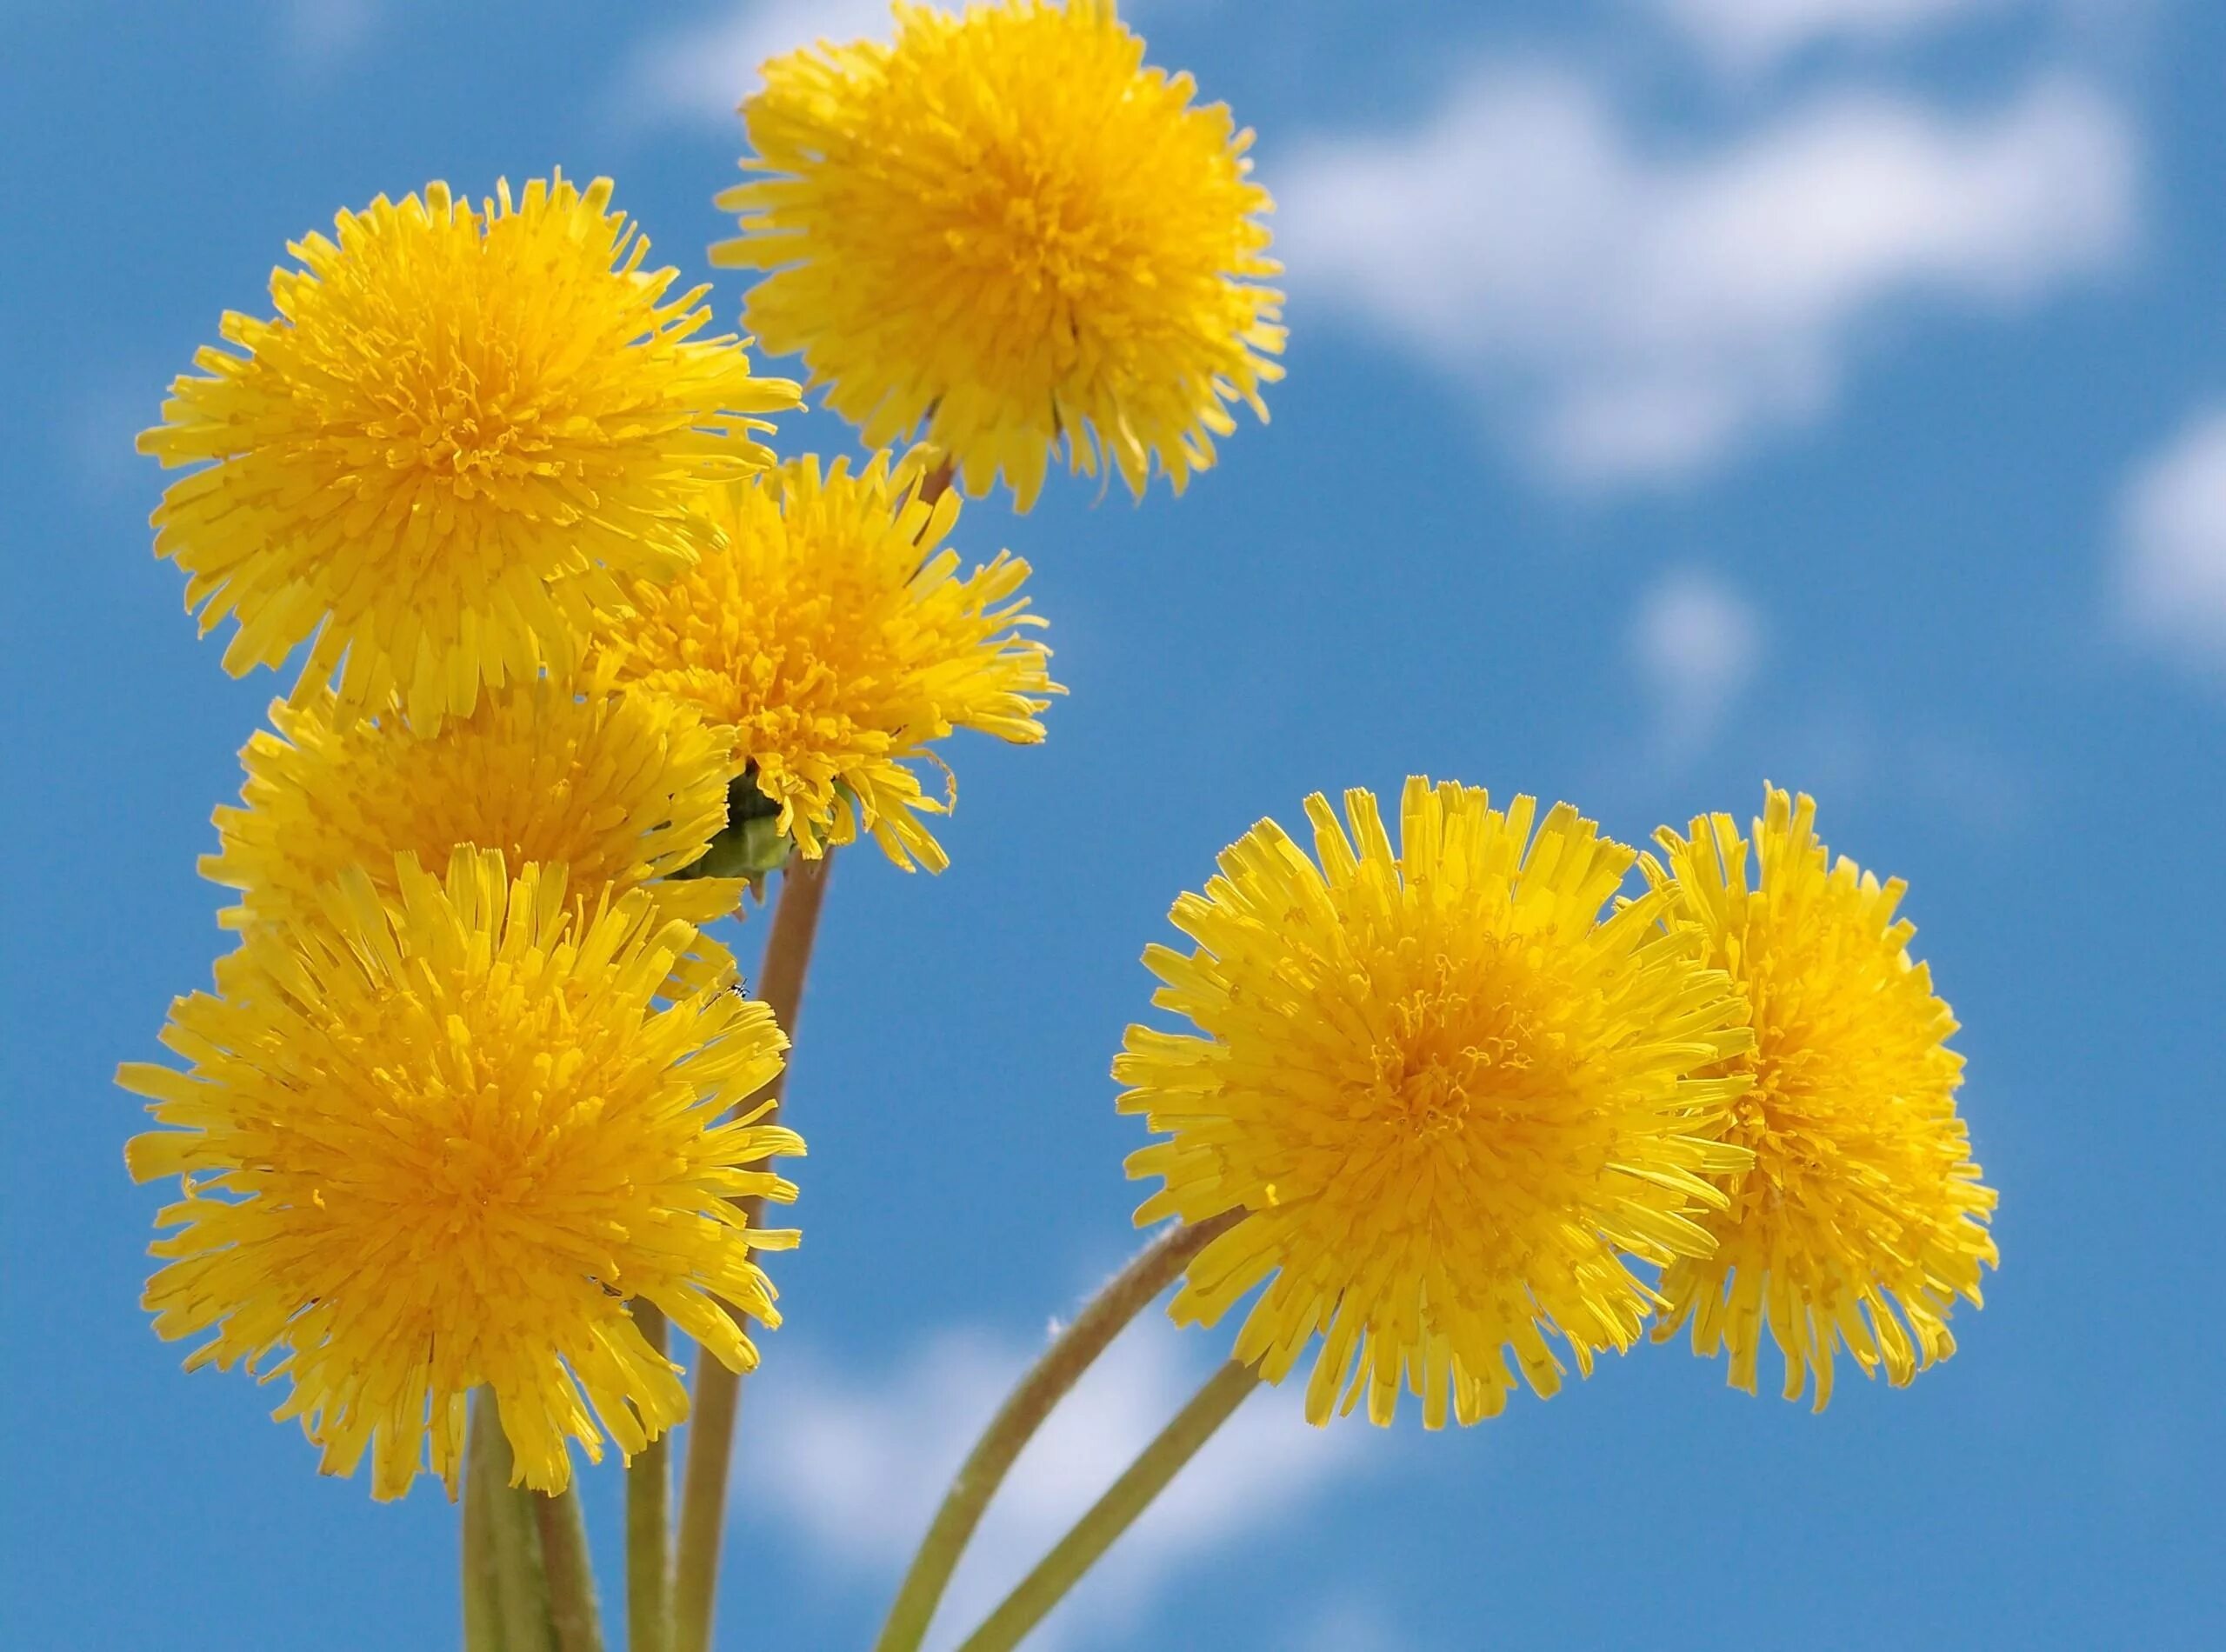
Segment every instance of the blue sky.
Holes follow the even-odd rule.
[[[790,1317],[747,1395],[723,1645],[861,1644],[948,1465],[1030,1349],[1134,1243],[1107,1061],[1150,990],[1136,956],[1226,841],[1312,790],[1431,775],[1572,800],[1627,840],[1704,808],[1753,812],[1764,776],[1815,791],[1833,845],[1909,881],[1919,947],[1965,1025],[1965,1114],[2001,1207],[2003,1268],[1952,1361],[1905,1390],[1846,1382],[1826,1416],[1736,1394],[1681,1349],[1646,1349],[1471,1431],[1306,1429],[1289,1394],[1256,1399],[1042,1644],[1448,1652],[1483,1646],[2200,1645],[2222,1621],[2218,1256],[2226,685],[2226,12],[2196,0],[1602,0],[1579,4],[1153,3],[1131,9],[1153,49],[1253,124],[1291,272],[1290,379],[1183,500],[1054,485],[1032,516],[970,505],[957,543],[1030,556],[1064,683],[1041,749],[960,740],[950,872],[908,878],[858,854],[839,866],[795,1071],[805,1246],[775,1263]],[[859,0],[622,7],[323,0],[162,7],[0,5],[0,133],[13,160],[4,310],[6,852],[5,1121],[4,1521],[0,1614],[23,1647],[423,1646],[453,1635],[455,1513],[430,1486],[395,1508],[314,1474],[311,1450],[237,1374],[183,1376],[135,1305],[157,1195],[122,1174],[137,1105],[108,1082],[117,1060],[149,1056],[169,996],[206,982],[219,896],[191,871],[275,678],[226,679],[143,528],[162,481],[130,443],[226,306],[257,311],[284,242],[384,190],[608,172],[664,256],[702,276],[752,62],[811,31],[871,26]],[[961,1592],[990,1599],[1227,1348],[1155,1322],[1136,1330],[1023,1468]],[[784,447],[849,445],[819,415],[784,427]],[[616,1480],[588,1478],[608,1548]]]

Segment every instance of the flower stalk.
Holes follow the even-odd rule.
[[[671,1620],[670,1436],[660,1434],[635,1455],[626,1470],[626,1559],[628,1652],[670,1652]],[[635,1322],[645,1341],[658,1356],[666,1354],[669,1338],[665,1316],[654,1304],[638,1301],[634,1310]]]
[[[1173,1228],[1141,1252],[1091,1299],[1016,1384],[961,1466],[911,1562],[876,1645],[876,1652],[916,1652],[963,1553],[996,1492],[1022,1451],[1057,1403],[1125,1326],[1176,1279],[1201,1249],[1243,1217],[1234,1209],[1209,1221]]]
[[[603,1640],[580,1501],[576,1489],[570,1487],[555,1496],[530,1493],[536,1525],[541,1539],[556,1652],[603,1652]]]
[[[461,1588],[465,1652],[507,1652],[500,1622],[500,1581],[494,1542],[493,1513],[483,1486],[483,1462],[488,1448],[477,1416],[469,1424],[461,1537]]]
[[[672,1652],[709,1652],[718,1562],[741,1379],[715,1360],[699,1356],[689,1427],[689,1440],[673,1576]],[[831,862],[831,849],[816,857],[793,856],[784,871],[762,966],[759,990],[779,1027],[793,1040]],[[763,1094],[775,1104],[763,1122],[776,1122],[789,1068],[785,1065]],[[755,1198],[743,1202],[750,1228],[757,1226],[763,1202]]]
[[[960,1648],[958,1652],[1010,1652],[1072,1589],[1258,1385],[1261,1379],[1255,1367],[1231,1360],[1224,1363],[1107,1491]]]
[[[556,1652],[539,1533],[528,1501],[534,1495],[510,1484],[514,1458],[490,1391],[483,1388],[472,1396],[467,1448],[463,1535],[465,1636],[466,1652]]]

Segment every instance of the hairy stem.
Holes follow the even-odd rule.
[[[576,1487],[554,1495],[531,1495],[535,1519],[541,1539],[557,1652],[603,1652],[603,1640],[580,1501]]]
[[[489,1637],[483,1643],[502,1652],[556,1652],[539,1533],[529,1502],[534,1495],[510,1484],[514,1458],[491,1391],[482,1388],[472,1396],[467,1445],[467,1477],[464,1542],[468,1557],[482,1545],[491,1598],[481,1609],[473,1609],[467,1594],[467,1635],[478,1622]]]
[[[726,1495],[741,1381],[716,1361],[699,1356],[691,1407],[673,1584],[673,1652],[709,1652]],[[784,871],[761,970],[759,995],[791,1041],[790,1065],[803,989],[815,939],[832,856],[831,848],[815,860],[794,856]],[[776,1116],[789,1068],[786,1064],[770,1089],[776,1105],[767,1122]],[[762,1219],[761,1200],[743,1202],[752,1228]]]
[[[494,1517],[486,1485],[484,1462],[489,1449],[484,1416],[476,1397],[467,1434],[464,1491],[461,1527],[462,1593],[464,1652],[508,1652],[500,1615],[500,1582],[494,1541]]]
[[[1242,1211],[1232,1211],[1204,1222],[1173,1229],[1142,1251],[1090,1300],[1016,1385],[956,1475],[906,1574],[876,1645],[876,1652],[916,1652],[963,1551],[995,1493],[1021,1453],[1059,1401],[1124,1327],[1182,1272],[1196,1253],[1241,1218]]]
[[[1259,1384],[1255,1368],[1232,1361],[1224,1363],[1109,1489],[961,1647],[958,1652],[1010,1652],[1066,1595]]]
[[[627,1616],[629,1652],[670,1652],[671,1620],[670,1478],[670,1435],[661,1435],[634,1456],[626,1471]],[[645,1300],[636,1299],[632,1309],[637,1329],[656,1355],[664,1355],[668,1342],[666,1321],[661,1310]]]

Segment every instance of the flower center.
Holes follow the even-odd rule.
[[[1066,164],[1057,165],[1023,143],[1010,149],[991,149],[959,183],[953,225],[944,234],[949,250],[990,281],[1016,286],[1033,297],[1050,293],[1072,303],[1103,287],[1113,263],[1113,232],[1095,191]]]
[[[1450,981],[1450,961],[1440,959],[1437,981],[1404,994],[1392,1003],[1388,1034],[1376,1039],[1371,1053],[1383,1116],[1406,1141],[1428,1142],[1467,1128],[1473,1119],[1495,1114],[1532,1062],[1533,1027],[1517,1005],[1484,999]]]
[[[482,337],[470,351],[448,339],[397,341],[383,372],[386,382],[376,393],[377,410],[364,429],[387,467],[443,484],[459,499],[472,499],[501,478],[523,476],[539,469],[550,446],[549,413],[526,384],[515,347]]]
[[[1394,1093],[1393,1116],[1405,1134],[1417,1139],[1432,1139],[1458,1129],[1466,1122],[1469,1113],[1468,1080],[1473,1065],[1464,1050],[1461,1060],[1452,1067],[1435,1060],[1427,1060],[1417,1069],[1403,1073]]]

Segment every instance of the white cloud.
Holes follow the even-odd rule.
[[[156,372],[127,373],[106,367],[84,370],[61,390],[59,416],[49,423],[49,434],[56,441],[64,472],[77,485],[89,506],[138,505],[143,497],[163,484],[159,470],[135,450],[137,433],[156,422],[167,384]]]
[[[740,0],[710,17],[651,37],[635,49],[623,78],[620,105],[630,123],[647,125],[696,123],[731,128],[738,103],[761,83],[759,71],[764,61],[819,40],[843,41],[889,36],[892,16],[890,0]]]
[[[1654,709],[1659,747],[1669,757],[1681,757],[1707,744],[1736,697],[1750,684],[1763,655],[1763,627],[1756,608],[1717,579],[1688,570],[1665,575],[1643,595],[1629,636],[1631,656]]]
[[[1415,1642],[1395,1628],[1390,1615],[1375,1602],[1349,1596],[1335,1598],[1315,1609],[1309,1622],[1289,1643],[1295,1652],[1414,1652]]]
[[[297,74],[314,75],[337,64],[365,44],[379,21],[379,0],[282,0],[279,7],[280,54]]]
[[[2152,646],[2198,664],[2226,669],[2226,404],[2192,417],[2169,445],[2136,469],[2122,500],[2119,587],[2123,613],[2136,631]]]
[[[1536,69],[1472,75],[1422,130],[1318,144],[1298,154],[1279,180],[1281,236],[1303,325],[1311,305],[1347,310],[1479,389],[1549,470],[1574,483],[1674,477],[1718,464],[1774,425],[1816,418],[1836,398],[1860,328],[1883,310],[1913,303],[1999,310],[2036,300],[2111,263],[2130,242],[2135,217],[2133,141],[2114,106],[2079,83],[2044,78],[1992,113],[1954,119],[1901,95],[1843,92],[1815,101],[1772,125],[1706,148],[1653,143],[1634,131],[1594,87],[1569,73]]]
[[[1648,0],[1649,4],[1695,39],[1703,49],[1725,67],[1742,73],[1768,67],[1813,44],[1830,40],[1876,45],[1983,15],[2008,11],[2030,3],[2030,0]]]
[[[738,104],[761,83],[760,70],[766,61],[816,42],[888,38],[893,31],[892,0],[730,0],[724,9],[694,23],[652,35],[635,49],[621,78],[616,106],[626,123],[636,126],[708,124],[730,130]],[[1132,2],[1119,8],[1123,20],[1133,23],[1148,7]],[[916,0],[944,10],[958,10],[963,0]]]
[[[863,1380],[789,1356],[752,1382],[755,1448],[764,1471],[762,1515],[804,1536],[823,1558],[845,1570],[895,1583],[960,1460],[1033,1354],[983,1332],[953,1332],[936,1340],[881,1378]],[[1149,1310],[1094,1365],[1016,1463],[955,1576],[930,1644],[947,1648],[991,1609],[1188,1399],[1226,1345],[1226,1336],[1177,1333],[1159,1312]],[[1306,1494],[1358,1462],[1363,1443],[1384,1437],[1361,1424],[1316,1429],[1304,1423],[1296,1391],[1267,1390],[1248,1400],[1030,1642],[1031,1649],[1096,1644],[1133,1625],[1176,1569],[1295,1511]]]

